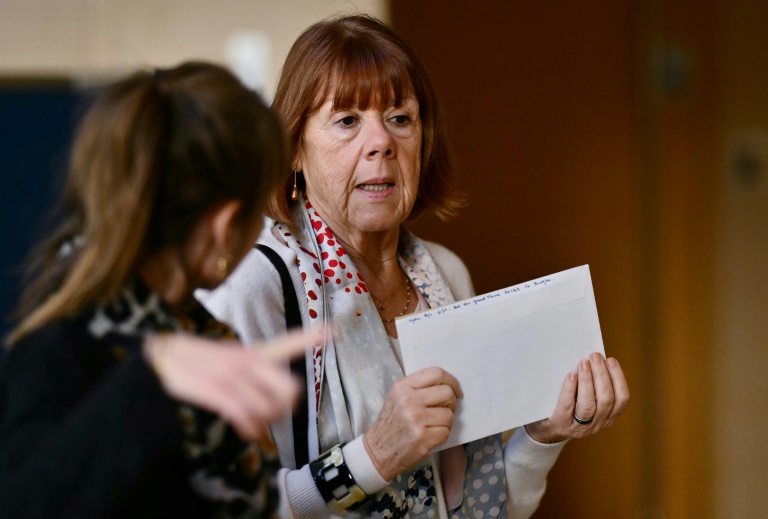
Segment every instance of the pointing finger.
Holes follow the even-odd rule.
[[[266,346],[259,350],[260,355],[266,359],[275,362],[284,362],[298,357],[305,352],[310,345],[316,345],[323,341],[326,332],[325,328],[317,328],[307,331],[292,331],[272,341]]]

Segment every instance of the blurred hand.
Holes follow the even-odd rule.
[[[446,441],[450,432],[457,401],[462,395],[458,382],[453,376],[438,367],[424,369],[407,376],[393,385],[382,408],[374,424],[364,437],[364,445],[380,475],[388,481],[409,469],[435,448]]]
[[[554,443],[571,438],[581,438],[611,427],[618,416],[622,414],[627,407],[630,397],[628,386],[622,370],[617,360],[612,358],[606,360],[601,354],[594,352],[589,358],[579,362],[576,373],[569,373],[564,381],[556,408],[551,417],[525,426],[526,430],[531,438],[541,443]],[[589,424],[580,424],[575,420],[574,415],[583,420],[593,419]]]
[[[304,353],[306,347],[319,342],[324,331],[320,330],[290,333],[263,346],[246,349],[239,342],[215,340],[181,333],[152,336],[145,341],[143,353],[155,370],[165,391],[174,398],[217,414],[231,425],[245,441],[264,441],[269,438],[268,423],[288,414],[302,389],[286,367],[289,360]]]

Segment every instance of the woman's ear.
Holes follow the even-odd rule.
[[[193,289],[200,288],[213,289],[231,272],[244,255],[243,249],[247,232],[246,225],[241,217],[243,209],[241,201],[229,200],[217,204],[204,215],[194,228],[184,248],[183,253],[185,258],[183,263],[189,266],[187,270],[188,282]]]
[[[303,171],[303,163],[301,149],[301,141],[297,146],[297,147],[290,162],[292,171],[299,172]]]
[[[243,222],[239,219],[242,208],[242,203],[237,200],[231,200],[218,205],[213,211],[210,218],[210,229],[212,241],[217,254],[225,258],[230,258],[237,253],[240,246],[242,231],[241,226]]]

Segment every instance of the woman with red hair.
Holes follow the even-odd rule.
[[[505,446],[500,434],[430,455],[449,435],[460,389],[454,376],[436,367],[404,376],[394,319],[410,313],[444,305],[473,295],[471,279],[462,261],[445,247],[416,238],[403,225],[425,211],[447,220],[463,205],[455,186],[440,109],[427,74],[409,47],[383,23],[365,16],[349,16],[313,24],[298,38],[287,57],[273,105],[284,118],[290,138],[291,172],[286,171],[285,186],[272,198],[268,213],[273,219],[259,238],[261,251],[251,251],[240,270],[215,293],[203,296],[207,308],[251,339],[271,337],[294,323],[307,328],[333,323],[335,333],[306,357],[308,407],[306,420],[291,420],[273,427],[282,463],[291,469],[279,482],[287,498],[286,516],[313,517],[328,509],[351,511],[366,517],[528,517],[535,510],[546,486],[546,475],[567,439],[590,435],[610,426],[627,405],[629,394],[619,363],[595,353],[564,381],[559,404],[551,418],[520,428]]]

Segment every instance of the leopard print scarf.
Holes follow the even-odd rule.
[[[181,448],[190,484],[205,504],[209,517],[241,519],[273,516],[278,500],[275,475],[280,466],[275,452],[270,453],[257,446],[242,442],[231,427],[214,414],[188,405],[179,404],[178,411],[184,438]],[[238,338],[230,328],[215,320],[201,305],[194,305],[182,314],[173,311],[153,292],[137,280],[111,302],[97,307],[88,323],[89,332],[97,339],[111,333],[133,336],[144,336],[163,331],[184,331],[213,338]]]

